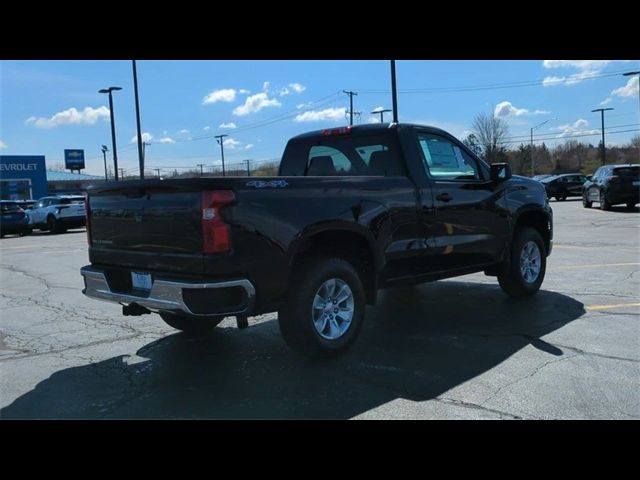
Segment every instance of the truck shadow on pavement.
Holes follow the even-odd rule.
[[[399,288],[381,292],[377,307],[369,307],[360,339],[351,351],[341,358],[321,361],[304,360],[289,351],[280,337],[276,321],[270,320],[254,324],[245,330],[220,327],[206,338],[190,338],[181,333],[172,334],[144,346],[132,357],[120,355],[103,361],[58,371],[0,411],[0,418],[295,418],[351,418],[399,398],[422,401],[439,397],[449,390],[491,369],[528,345],[538,348],[551,360],[564,354],[561,349],[543,341],[541,337],[582,316],[585,312],[582,303],[562,294],[544,291],[533,297],[517,301],[506,298],[497,285],[446,281],[414,287]]]

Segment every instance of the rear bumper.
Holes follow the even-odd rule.
[[[60,217],[58,220],[59,223],[67,228],[78,228],[86,226],[86,216],[79,216],[77,217]]]
[[[251,315],[255,302],[255,289],[252,283],[246,279],[207,282],[177,281],[165,278],[158,278],[154,276],[151,290],[147,293],[117,291],[111,288],[106,271],[90,266],[86,266],[81,269],[81,273],[84,278],[85,286],[82,293],[92,298],[128,305],[136,304],[156,312],[169,312],[197,316]],[[206,301],[207,296],[214,297],[213,293],[231,292],[240,289],[243,293],[241,300],[230,304],[217,304]]]

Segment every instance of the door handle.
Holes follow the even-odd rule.
[[[453,198],[449,193],[445,192],[440,194],[435,197],[436,199],[437,200],[445,202],[449,202]]]

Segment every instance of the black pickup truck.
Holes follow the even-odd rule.
[[[288,346],[308,356],[344,352],[355,340],[362,325],[366,304],[374,305],[379,288],[425,282],[477,272],[497,277],[504,292],[516,298],[538,292],[552,246],[552,214],[543,185],[536,181],[511,175],[508,164],[486,164],[454,137],[438,128],[406,124],[380,124],[322,130],[297,136],[287,143],[277,177],[227,177],[111,182],[89,189],[86,204],[90,265],[81,268],[87,296],[122,304],[125,316],[156,312],[172,327],[191,333],[204,333],[228,316],[237,316],[239,326],[246,326],[246,317],[278,310],[279,328]]]

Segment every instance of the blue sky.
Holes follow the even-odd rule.
[[[355,123],[369,123],[380,117],[369,113],[377,107],[391,108],[389,61],[142,61],[138,62],[142,130],[149,141],[146,164],[150,168],[193,167],[197,164],[220,165],[220,152],[213,135],[226,133],[225,162],[278,160],[288,139],[301,132],[348,124],[344,113],[349,104],[343,90],[355,90],[354,110],[362,112]],[[621,72],[640,70],[640,61],[504,61],[397,61],[400,121],[436,125],[463,139],[476,113],[490,110],[508,122],[515,146],[528,135],[531,127],[550,120],[535,132],[552,146],[574,135],[599,134],[600,116],[590,110],[603,106],[616,108],[607,114],[607,131],[623,133],[608,133],[607,144],[625,144],[640,128],[637,77],[622,77]],[[64,148],[84,148],[87,161],[86,173],[100,174],[104,171],[100,145],[111,147],[108,98],[97,90],[113,85],[124,87],[113,95],[120,166],[134,173],[137,165],[136,131],[131,62],[123,61],[0,61],[0,154],[15,155],[44,154],[48,165],[63,163]],[[599,136],[577,138],[597,145]]]

